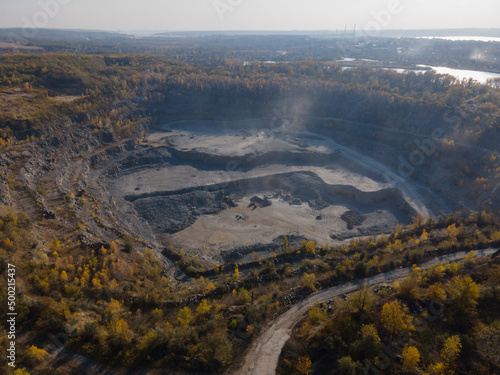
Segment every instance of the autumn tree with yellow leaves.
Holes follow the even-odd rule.
[[[399,302],[400,301],[395,300],[387,303],[383,306],[381,314],[381,320],[384,327],[392,336],[399,333],[404,332],[408,332],[414,330],[413,322],[413,318],[409,315],[407,307]]]
[[[418,365],[420,361],[420,353],[416,347],[412,346],[407,346],[403,349],[402,354],[403,369],[407,372],[410,373],[416,373],[418,370]]]
[[[309,375],[311,371],[310,369],[311,367],[311,361],[309,357],[305,356],[304,356],[300,358],[297,364],[296,368],[299,373],[303,375]]]

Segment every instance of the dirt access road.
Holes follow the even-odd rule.
[[[366,167],[382,175],[388,183],[390,182],[401,191],[407,202],[413,207],[416,212],[426,218],[434,216],[433,212],[429,208],[424,205],[419,196],[414,190],[413,186],[404,178],[385,165],[380,163],[356,150],[338,143],[329,137],[314,132],[302,131],[301,134],[308,134],[322,138],[325,143],[330,144],[331,148],[341,152],[348,158],[358,163],[360,163]],[[335,119],[333,118],[320,118],[323,119]],[[315,117],[308,117],[311,118],[320,119]]]
[[[344,284],[316,292],[304,300],[298,303],[282,314],[273,321],[269,322],[247,352],[243,365],[236,371],[231,372],[234,375],[274,375],[283,346],[290,337],[294,326],[308,313],[309,309],[319,302],[323,302],[337,296],[357,290],[362,285],[373,285],[390,281],[407,276],[410,272],[412,268],[401,268],[364,279]],[[442,263],[461,260],[467,255],[466,251],[438,257],[420,265],[421,269],[425,269],[436,265]],[[499,250],[490,248],[488,249],[475,251],[476,256],[488,256]]]

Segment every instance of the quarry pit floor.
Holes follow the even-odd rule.
[[[168,124],[144,138],[139,152],[122,161],[108,174],[107,183],[116,201],[126,210],[133,211],[155,238],[164,246],[172,245],[188,254],[195,255],[208,264],[227,261],[251,261],[255,253],[265,256],[273,251],[280,252],[284,235],[288,236],[292,245],[298,245],[302,240],[314,241],[320,246],[346,243],[355,238],[389,232],[399,223],[407,224],[417,214],[430,215],[424,203],[411,187],[384,166],[367,157],[317,133],[302,131],[271,130],[257,127],[219,126],[214,122],[187,121],[180,123]]]

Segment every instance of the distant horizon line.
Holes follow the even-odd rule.
[[[20,29],[54,31],[86,31],[99,32],[120,33],[129,31],[142,32],[271,32],[275,33],[280,32],[316,32],[318,31],[343,32],[347,31],[343,28],[331,29],[202,29],[198,30],[188,29],[183,30],[161,29],[150,30],[146,29],[114,29],[75,28],[77,29],[69,28],[59,28],[55,27],[49,28],[36,28],[14,27],[0,27],[0,30],[13,30]],[[377,32],[396,31],[439,31],[470,30],[478,30],[500,31],[500,27],[491,28],[491,27],[482,28],[478,27],[469,27],[465,28],[422,28],[414,29],[416,28],[406,29],[382,29]],[[353,28],[348,28],[347,32],[353,32]],[[362,29],[357,29],[356,32],[362,32]]]

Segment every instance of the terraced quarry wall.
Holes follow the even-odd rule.
[[[208,262],[241,259],[254,251],[267,254],[276,250],[284,235],[314,241],[320,244],[336,244],[358,237],[390,232],[397,223],[407,223],[419,213],[417,204],[398,186],[385,182],[381,171],[360,160],[356,160],[321,137],[313,134],[296,135],[256,132],[221,132],[199,133],[182,129],[151,135],[139,150],[106,169],[106,177],[116,200],[126,210],[132,210],[146,223],[155,237],[165,246],[172,244],[176,247],[199,256]],[[354,216],[362,220],[350,220]]]

